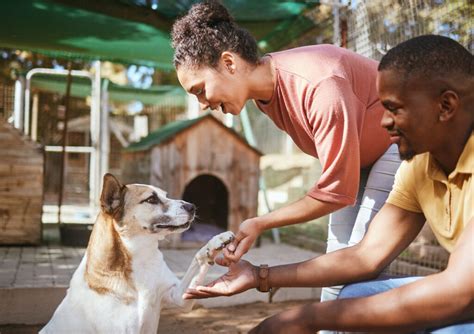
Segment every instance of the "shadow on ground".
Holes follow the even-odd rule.
[[[188,313],[184,313],[177,309],[162,310],[158,334],[169,334],[173,333],[186,334],[197,334],[201,333],[212,334],[216,333],[235,334],[247,333],[252,328],[265,318],[292,307],[305,304],[303,302],[260,303],[249,304],[222,308],[211,308],[207,309],[200,307]],[[0,326],[0,334],[36,334],[41,329],[42,325],[30,326],[14,325]]]

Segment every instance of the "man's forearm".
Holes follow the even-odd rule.
[[[358,245],[344,249],[317,257],[303,262],[292,264],[271,267],[269,273],[269,283],[270,287],[309,287],[307,286],[320,287],[342,284],[346,284],[352,282],[366,280],[376,277],[381,269],[377,267],[378,259],[369,257],[363,254],[364,250]]]
[[[346,331],[359,331],[400,332],[405,331],[409,332],[420,329],[432,328],[474,318],[474,306],[471,296],[461,287],[452,285],[453,279],[444,273],[427,277],[411,284],[376,295],[370,297],[338,300],[321,303],[313,303],[301,308],[301,320],[314,330],[326,329]]]
[[[372,222],[366,235],[359,244],[311,259],[301,263],[272,267],[270,268],[269,281],[271,287],[310,286],[321,287],[342,284],[371,279],[378,275],[380,271],[384,268],[416,237],[424,223],[425,219],[423,215],[406,211],[391,205],[384,205]],[[386,234],[387,229],[392,234]]]

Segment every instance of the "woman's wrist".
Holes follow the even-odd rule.
[[[265,231],[268,229],[267,222],[265,218],[265,216],[258,216],[260,217],[256,217],[249,219],[251,225],[254,230],[260,235]]]

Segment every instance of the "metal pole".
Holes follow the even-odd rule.
[[[108,92],[109,80],[105,78],[102,83],[101,101],[100,120],[100,144],[99,148],[100,162],[100,168],[99,179],[101,180],[100,176],[104,174],[109,171],[110,140],[110,130],[109,117],[108,96]],[[101,189],[101,187],[98,188]]]
[[[36,93],[33,96],[32,112],[31,129],[31,138],[33,141],[37,141],[38,123],[39,102],[39,95],[40,94]]]
[[[92,81],[92,88],[91,115],[90,119],[91,123],[91,146],[95,149],[91,155],[90,166],[90,207],[94,217],[98,209],[98,205],[100,194],[101,179],[99,175],[101,171],[100,168],[100,142],[101,120],[100,110],[101,108],[101,61],[95,61],[93,65],[94,69],[94,73]]]
[[[29,135],[29,131],[30,109],[30,96],[31,84],[28,75],[31,73],[28,73],[26,77],[25,95],[25,99],[24,108],[25,106],[23,121],[23,131],[25,135]]]
[[[24,80],[21,78],[15,82],[15,89],[14,110],[14,123],[13,123],[15,127],[16,128],[21,130],[23,126],[22,121],[22,112],[21,114],[23,99],[23,84]]]
[[[62,135],[62,151],[60,169],[59,195],[58,202],[58,224],[61,224],[61,208],[63,200],[64,176],[65,171],[66,149],[67,144],[68,124],[68,116],[69,110],[70,94],[72,82],[72,65],[71,61],[68,61],[68,72],[67,79],[65,100],[64,107],[64,123]]]

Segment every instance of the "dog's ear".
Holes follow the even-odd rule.
[[[116,217],[118,213],[123,211],[125,191],[126,191],[126,187],[121,184],[112,174],[108,173],[104,175],[103,182],[103,187],[100,200],[101,204],[101,208],[104,213],[116,218],[120,219],[122,217]]]

